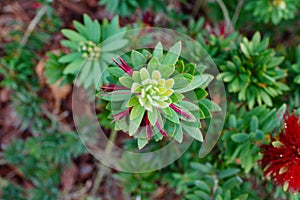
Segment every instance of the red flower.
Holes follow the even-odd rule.
[[[32,5],[33,8],[35,9],[39,9],[41,6],[41,4],[37,2],[34,2]]]
[[[276,184],[283,185],[285,190],[295,191],[300,191],[300,174],[299,176],[300,168],[300,116],[297,116],[294,114],[285,117],[285,128],[281,131],[277,140],[272,137],[272,142],[268,145],[262,145],[263,151],[263,158],[261,161],[265,176],[269,176],[273,178]]]

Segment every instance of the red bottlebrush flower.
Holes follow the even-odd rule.
[[[300,116],[296,116],[295,114],[291,114],[293,115],[286,116],[284,120],[285,121],[285,125],[284,129],[280,132],[278,140],[272,137],[272,142],[268,145],[262,145],[263,151],[263,157],[261,161],[262,166],[264,170],[264,175],[269,176],[273,178],[275,183],[283,186],[285,190],[295,191],[300,191],[300,178],[299,174],[300,168]]]

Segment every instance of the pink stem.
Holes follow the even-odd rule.
[[[163,136],[167,136],[167,132],[164,130],[163,129],[161,126],[161,125],[158,120],[156,123],[156,125],[160,132]]]
[[[113,90],[111,91],[116,90],[127,90],[128,88],[127,87],[119,86],[112,84],[106,86],[105,85],[100,87],[102,88],[100,89],[107,90]]]
[[[174,111],[183,116],[187,119],[191,119],[191,116],[188,114],[184,112],[178,108],[173,104],[170,104],[170,109],[171,107]]]
[[[124,117],[129,114],[132,108],[130,108],[120,113],[114,115],[111,117],[115,119],[110,123],[112,123],[123,118]]]
[[[121,64],[115,60],[113,57],[112,59],[120,68],[131,76],[133,73],[133,71],[129,65],[120,57],[119,56],[119,60],[120,60],[122,64]]]

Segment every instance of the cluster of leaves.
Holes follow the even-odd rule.
[[[253,13],[254,19],[259,22],[269,23],[270,21],[274,24],[276,25],[280,23],[283,20],[293,19],[295,16],[295,14],[300,5],[299,1],[291,0],[253,0],[255,1],[251,1],[246,5],[246,9]]]
[[[231,104],[229,110],[226,126],[224,132],[222,136],[223,146],[221,147],[224,152],[224,160],[229,164],[238,164],[244,169],[246,173],[249,173],[252,168],[257,166],[257,162],[261,157],[259,154],[260,149],[260,145],[269,140],[269,135],[275,130],[280,128],[280,121],[279,117],[286,111],[286,105],[283,105],[277,112],[275,108],[271,110],[264,106],[259,106],[249,111],[243,106],[237,109],[235,105]]]
[[[12,95],[12,104],[17,112],[20,123],[16,124],[21,130],[30,129],[35,133],[44,129],[47,125],[42,116],[40,105],[42,101],[38,95],[36,94],[39,88],[38,77],[36,76],[34,67],[38,61],[39,57],[36,52],[41,51],[44,46],[51,38],[51,34],[59,29],[61,23],[50,6],[46,6],[46,15],[42,17],[41,21],[29,36],[26,44],[20,43],[25,32],[18,30],[14,30],[9,33],[9,38],[14,38],[14,40],[4,45],[5,56],[0,59],[0,73],[3,77],[3,79],[0,83],[0,85],[5,87],[14,91]],[[41,10],[37,11],[41,13]]]
[[[283,94],[283,92],[288,91],[290,87],[279,81],[287,76],[286,70],[281,70],[278,66],[284,59],[284,57],[279,57],[275,56],[275,51],[272,49],[268,49],[269,40],[267,38],[262,40],[259,32],[256,32],[251,41],[244,37],[237,52],[232,52],[232,58],[224,65],[220,66],[221,72],[222,72],[219,77],[223,79],[223,81],[228,83],[228,92],[233,93],[238,93],[238,101],[245,101],[251,110],[256,104],[260,105],[265,104],[269,106],[273,105],[272,97],[273,98]]]
[[[236,43],[240,42],[239,41],[239,36],[237,32],[227,33],[225,29],[225,24],[223,23],[212,26],[204,23],[205,19],[202,17],[196,21],[193,19],[189,20],[189,23],[187,27],[183,25],[179,29],[180,32],[187,34],[191,37],[195,39],[210,56],[216,64],[218,66],[225,63],[223,62],[230,58],[230,54],[233,50],[237,49]],[[196,50],[189,56],[196,61],[197,61],[201,58],[203,54],[201,50],[198,51]]]
[[[124,192],[128,193],[132,197],[142,197],[142,199],[153,199],[153,195],[157,194],[159,188],[155,187],[158,183],[167,186],[168,190],[175,190],[176,194],[186,200],[207,199],[229,200],[230,199],[256,199],[258,198],[254,192],[249,193],[250,184],[245,182],[240,175],[240,169],[229,167],[226,169],[220,169],[217,167],[210,164],[212,157],[210,156],[204,160],[197,158],[197,149],[199,149],[199,144],[194,142],[186,153],[177,161],[164,169],[159,171],[142,174],[136,174],[120,173],[115,176],[121,183],[125,190]]]
[[[85,15],[83,17],[84,24],[74,20],[74,24],[76,31],[68,29],[63,29],[61,33],[69,40],[62,40],[61,43],[73,51],[69,54],[61,56],[58,61],[61,63],[60,70],[57,70],[57,63],[56,61],[57,57],[51,55],[49,58],[48,64],[50,68],[47,71],[46,76],[52,81],[58,80],[60,76],[69,82],[70,78],[78,75],[77,83],[87,88],[91,86],[97,86],[100,77],[107,64],[111,62],[111,58],[116,56],[119,50],[127,44],[127,40],[123,38],[125,34],[126,27],[122,28],[119,27],[119,18],[116,17],[109,23],[105,18],[101,25],[95,20],[93,21],[89,16]]]
[[[34,185],[34,188],[26,191],[20,189],[20,187],[15,187],[17,189],[13,195],[24,197],[28,199],[36,200],[45,199],[54,200],[58,198],[61,171],[64,167],[69,165],[72,158],[78,156],[84,152],[84,147],[78,140],[75,133],[53,133],[49,134],[44,134],[39,137],[33,137],[26,140],[16,140],[7,147],[4,155],[4,159],[11,164],[15,165],[27,179],[31,180]],[[4,188],[4,192],[8,192],[13,187]],[[12,198],[11,196],[7,196],[7,200]]]
[[[124,192],[128,194],[132,197],[135,197],[139,199],[152,199],[154,192],[157,188],[157,180],[159,180],[159,175],[161,174],[154,172],[151,172],[147,173],[136,174],[130,173],[120,173],[115,175],[115,178],[119,181],[121,186],[124,188]]]
[[[291,88],[290,92],[287,97],[289,102],[290,110],[296,109],[300,109],[300,87],[299,89],[300,81],[300,58],[299,60],[300,52],[300,44],[296,47],[288,48],[285,53],[286,59],[285,64],[284,62],[284,67],[288,69],[288,75],[287,79],[289,82],[289,87]]]
[[[150,1],[138,0],[100,0],[99,3],[100,5],[104,5],[106,10],[107,10],[117,15],[126,16],[132,15],[138,8],[142,9],[144,11],[150,8],[150,7],[156,12],[160,11],[165,10],[166,6],[166,0],[154,0]]]
[[[205,74],[197,69],[195,64],[189,63],[185,63],[183,59],[180,59],[181,45],[179,41],[164,54],[161,43],[157,44],[152,53],[144,49],[141,53],[137,51],[132,51],[126,63],[131,66],[132,74],[127,74],[119,68],[112,66],[107,68],[104,84],[109,85],[113,84],[116,88],[121,86],[121,90],[117,90],[109,92],[100,92],[99,96],[104,100],[109,101],[107,107],[112,113],[112,118],[120,114],[128,112],[128,116],[122,117],[115,121],[115,130],[121,130],[138,139],[138,144],[139,148],[144,147],[152,136],[157,141],[162,140],[165,133],[170,137],[174,137],[178,142],[182,142],[184,132],[190,135],[201,142],[204,139],[200,130],[201,126],[200,119],[211,118],[211,112],[219,110],[218,106],[211,101],[205,98],[208,94],[205,90],[212,78],[209,74]],[[148,96],[144,98],[142,92],[146,92]],[[148,125],[152,127],[149,132]],[[155,88],[158,92],[156,95]],[[107,86],[102,87],[107,89]]]

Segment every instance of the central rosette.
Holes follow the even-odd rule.
[[[134,75],[133,78],[134,82],[131,87],[131,92],[136,94],[137,97],[141,106],[145,108],[147,110],[152,111],[152,107],[165,108],[167,108],[172,102],[171,98],[169,97],[175,92],[172,88],[174,84],[174,79],[170,78],[171,79],[162,79],[161,74],[158,70],[154,70],[151,75],[151,77],[149,72],[146,68],[142,68],[139,72],[139,77],[134,78]]]

